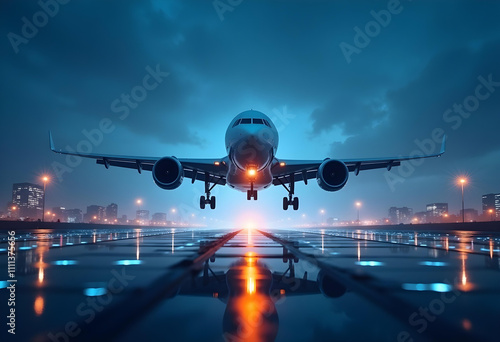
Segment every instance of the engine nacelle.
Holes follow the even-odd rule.
[[[318,184],[323,190],[330,191],[338,191],[344,187],[348,179],[349,171],[346,165],[342,161],[330,159],[323,162],[318,169],[317,174],[317,180]]]
[[[164,157],[157,161],[154,165],[152,171],[153,178],[156,184],[161,188],[166,190],[170,190],[178,188],[181,184],[183,180],[184,174],[183,168],[180,162],[174,157]]]
[[[346,293],[347,289],[345,286],[324,272],[324,270],[321,270],[318,275],[317,280],[318,285],[321,292],[325,297],[332,298],[338,298],[342,296]]]

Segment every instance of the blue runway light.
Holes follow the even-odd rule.
[[[53,247],[60,247],[60,244],[52,244]]]
[[[9,285],[10,284],[6,281],[0,281],[0,289],[7,288]]]
[[[418,263],[420,264],[418,265],[429,266],[438,267],[442,267],[447,265],[448,264],[444,262],[434,261],[423,261]]]
[[[0,252],[3,252],[8,250],[4,248],[0,248]]]
[[[420,283],[403,283],[402,286],[403,289],[409,291],[425,291],[444,292],[448,292],[452,291],[452,286],[444,283],[432,283],[428,284]]]
[[[61,266],[76,265],[78,262],[76,260],[57,260],[52,263],[55,265]]]
[[[88,288],[84,289],[84,295],[89,296],[101,296],[107,293],[107,289],[105,288]]]
[[[424,291],[427,289],[426,284],[417,283],[417,284],[408,283],[404,283],[403,282],[402,287],[404,290],[413,291]]]
[[[142,263],[142,261],[140,260],[119,260],[113,263],[116,265],[125,266],[134,265],[138,265]]]
[[[29,250],[33,247],[28,247],[22,246],[24,247],[19,247],[19,250]]]
[[[375,261],[358,261],[354,264],[361,266],[371,266],[369,267],[378,266],[383,266],[384,264],[383,262]]]
[[[452,291],[452,286],[449,285],[444,283],[432,283],[434,284],[430,284],[430,288],[432,291],[439,292],[448,292]]]

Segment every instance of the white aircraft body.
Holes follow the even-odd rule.
[[[214,210],[216,205],[215,197],[210,194],[215,185],[227,185],[239,191],[247,191],[247,200],[257,200],[257,192],[272,185],[281,185],[288,191],[288,196],[283,198],[283,209],[287,210],[289,206],[298,211],[299,204],[298,197],[294,197],[295,182],[302,181],[307,184],[309,179],[316,178],[318,185],[326,191],[338,191],[344,187],[351,171],[357,176],[360,171],[381,168],[389,170],[395,166],[399,166],[402,161],[440,156],[444,153],[446,140],[444,136],[440,152],[436,154],[416,156],[341,160],[327,158],[323,160],[298,160],[280,159],[276,157],[279,139],[277,129],[269,117],[259,111],[249,110],[241,113],[232,120],[226,132],[225,141],[227,156],[221,158],[203,159],[185,159],[172,156],[158,157],[146,157],[79,153],[55,149],[51,134],[49,136],[51,150],[58,153],[95,159],[97,163],[106,167],[113,166],[135,169],[140,173],[144,170],[151,171],[155,183],[162,189],[170,190],[178,188],[186,177],[193,183],[197,180],[205,182],[205,196],[200,196],[200,208],[204,209],[207,203]]]

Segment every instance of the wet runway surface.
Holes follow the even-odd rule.
[[[500,309],[500,233],[444,232],[319,229],[267,230],[252,229],[234,230],[188,229],[120,229],[104,228],[96,230],[40,230],[16,231],[16,266],[14,278],[8,279],[7,266],[8,233],[0,231],[0,286],[1,340],[38,341],[91,341],[106,340],[129,341],[384,341],[483,341],[497,341]],[[15,339],[8,331],[9,299],[11,280],[15,280]]]

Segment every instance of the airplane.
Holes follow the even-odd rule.
[[[226,131],[225,140],[227,155],[221,158],[198,159],[178,158],[174,156],[149,157],[99,154],[73,152],[55,149],[51,131],[49,137],[50,149],[56,153],[95,159],[97,164],[104,165],[107,169],[111,166],[135,169],[140,173],[144,170],[151,171],[153,179],[157,186],[165,190],[177,189],[182,183],[184,178],[191,179],[191,184],[198,180],[205,183],[205,196],[200,196],[200,209],[204,209],[207,204],[212,209],[216,208],[216,196],[211,196],[211,192],[216,185],[227,185],[232,188],[247,193],[247,200],[257,200],[259,191],[274,185],[284,187],[288,193],[288,197],[283,197],[283,210],[287,210],[291,205],[295,211],[299,209],[299,199],[295,195],[295,183],[301,181],[307,185],[309,179],[316,178],[318,185],[324,190],[332,192],[340,190],[346,185],[351,171],[357,176],[360,171],[383,168],[390,171],[392,167],[399,166],[402,161],[435,157],[441,156],[445,151],[446,136],[444,135],[439,153],[426,155],[381,158],[304,160],[282,159],[276,157],[279,139],[278,132],[272,120],[264,113],[254,110],[249,110],[241,113],[232,119]]]

